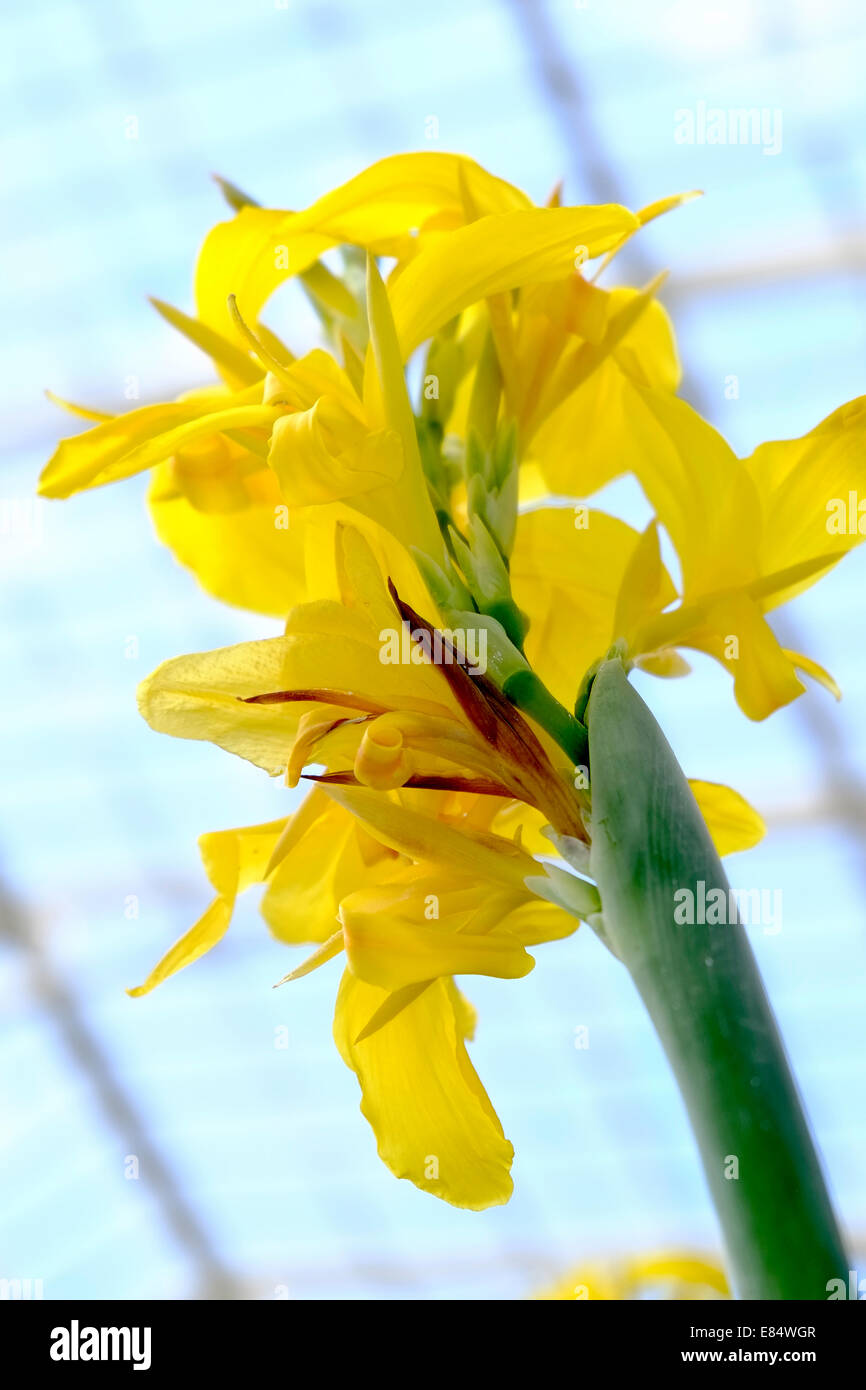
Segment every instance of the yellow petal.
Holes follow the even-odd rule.
[[[254,884],[262,881],[274,847],[285,826],[285,817],[271,822],[242,828],[203,834],[199,839],[201,857],[209,879],[220,895],[230,901],[239,893]]]
[[[233,405],[229,408],[201,413],[195,418],[140,443],[123,456],[123,467],[128,472],[136,472],[156,464],[177,453],[182,453],[189,446],[216,433],[236,430],[261,429],[269,431],[282,415],[281,408],[255,404],[245,405]]]
[[[728,1298],[731,1294],[723,1270],[706,1259],[679,1252],[669,1252],[661,1254],[636,1257],[628,1261],[626,1268],[626,1278],[633,1286],[666,1280],[673,1284],[676,1293],[671,1295],[687,1301],[696,1294],[705,1294],[707,1289]]]
[[[375,1132],[379,1156],[397,1177],[406,1178],[421,1189],[460,1207],[477,1210],[507,1202],[513,1189],[510,1174],[513,1151],[466,1053],[462,1025],[466,1023],[461,998],[452,983],[438,979],[385,1026],[359,1044],[354,1041],[387,996],[385,991],[360,981],[348,971],[343,976],[335,1011],[334,1037],[345,1063],[357,1074],[362,1089],[362,1111]]]
[[[575,1268],[552,1284],[533,1294],[533,1299],[540,1301],[574,1301],[578,1298],[590,1301],[617,1301],[623,1298],[624,1286],[615,1269],[596,1264],[585,1264]]]
[[[204,511],[194,507],[176,484],[174,471],[169,463],[157,468],[147,500],[157,535],[181,563],[192,571],[205,590],[223,601],[264,614],[283,617],[307,596],[304,580],[305,522],[302,514],[295,512],[289,517],[275,478],[267,469],[262,470],[260,486],[263,492],[265,480],[272,485],[271,498],[233,511]]]
[[[460,175],[467,181],[483,213],[530,207],[529,200],[514,187],[492,176],[472,161],[459,156],[434,151],[393,156],[379,161],[297,214],[249,207],[211,232],[202,249],[196,275],[196,293],[201,319],[219,328],[226,324],[226,297],[234,292],[246,320],[254,322],[267,298],[282,281],[309,268],[329,247],[343,242],[368,247],[381,254],[412,250],[411,231],[422,228],[429,218],[444,214],[457,225],[464,220]]]
[[[47,388],[44,395],[54,404],[74,415],[95,422],[101,423],[113,419],[113,413],[101,411],[72,402],[58,395]]]
[[[531,455],[543,472],[549,489],[563,495],[588,496],[629,468],[636,471],[635,458],[644,441],[636,420],[635,385],[647,385],[662,391],[676,391],[681,371],[671,324],[665,309],[652,297],[607,358],[542,421],[531,444]],[[619,288],[604,296],[604,330],[610,318],[627,308],[637,291]],[[574,450],[574,439],[581,439],[581,450]],[[603,335],[600,327],[595,335],[599,342]],[[590,337],[584,322],[582,336]]]
[[[632,424],[637,445],[632,466],[659,519],[669,533],[681,562],[686,599],[750,582],[758,575],[761,515],[756,490],[747,471],[718,432],[684,402],[668,393],[634,386]]]
[[[784,649],[784,655],[792,663],[796,670],[808,675],[820,684],[839,702],[842,698],[842,692],[836,681],[828,671],[810,658],[794,651]]]
[[[233,219],[216,225],[207,236],[200,250],[195,273],[195,294],[199,318],[207,325],[229,337],[233,337],[233,324],[227,305],[228,296],[234,293],[241,314],[248,323],[255,323],[263,305],[275,288],[289,276],[299,274],[319,258],[333,243],[329,237],[312,232],[299,232],[290,237],[286,227],[292,216],[281,211],[245,206]]]
[[[578,919],[552,903],[536,898],[532,899],[512,909],[507,918],[507,931],[525,946],[530,947],[565,938],[573,934],[579,927]],[[551,847],[548,843],[546,852],[550,853]]]
[[[615,358],[623,370],[640,382],[655,389],[672,392],[677,391],[682,373],[672,323],[666,310],[657,298],[652,298],[641,313],[636,317],[614,352]],[[613,318],[639,291],[620,288],[611,292],[610,314]]]
[[[355,420],[359,426],[367,423],[360,400],[347,373],[328,352],[318,349],[314,349],[281,370],[281,377],[274,385],[274,396],[285,398],[293,409],[305,411],[315,404],[320,397],[325,396],[337,403],[345,416]]]
[[[285,679],[291,668],[292,645],[286,638],[279,638],[176,658],[164,663],[138,687],[139,710],[152,728],[176,737],[207,739],[275,774],[285,770],[297,723],[307,706],[251,704],[243,703],[248,696],[300,686],[300,682]]]
[[[534,962],[517,939],[507,932],[484,934],[453,930],[450,920],[443,918],[442,927],[427,925],[424,920],[426,898],[416,894],[414,900],[393,902],[394,895],[386,889],[365,889],[352,894],[343,901],[340,911],[349,968],[360,980],[390,991],[443,976],[479,974],[508,979],[521,978],[532,970]],[[412,921],[413,908],[419,920]]]
[[[294,639],[291,661],[301,663],[300,672],[311,678],[319,661],[319,680],[305,679],[304,684],[353,691],[364,696],[362,708],[379,714],[385,709],[403,709],[438,717],[459,716],[459,706],[439,668],[429,661],[392,662],[383,655],[385,637],[372,618],[375,608],[369,611],[346,591],[341,602],[320,601],[307,603],[293,610],[287,623],[286,634]],[[395,630],[399,627],[399,615],[393,605],[387,615]]]
[[[444,545],[429,496],[421,462],[414,417],[405,382],[399,344],[388,295],[373,257],[367,257],[367,302],[370,330],[370,349],[365,370],[365,405],[370,426],[388,428],[401,442],[402,468],[392,487],[379,493],[372,500],[373,514],[408,546],[414,545],[441,563],[445,563]]]
[[[221,940],[230,925],[233,905],[219,896],[210,905],[201,917],[170,949],[160,960],[141,985],[127,990],[129,996],[135,998],[143,996],[176,972],[200,958]]]
[[[151,297],[150,302],[162,317],[209,356],[224,375],[227,382],[232,388],[256,383],[263,377],[262,368],[241,347],[212,328],[159,299]]]
[[[634,659],[634,664],[637,668],[661,678],[680,678],[689,674],[692,669],[690,665],[680,653],[672,649],[666,649],[649,654],[637,655]]]
[[[274,936],[287,943],[318,942],[327,940],[338,926],[338,910],[341,902],[367,878],[376,858],[367,856],[361,838],[369,841],[361,827],[340,807],[328,800],[328,808],[319,820],[310,827],[274,873],[262,901],[261,912]],[[380,864],[396,856],[372,841]]]
[[[392,309],[404,362],[421,342],[434,335],[438,328],[469,305],[506,290],[561,279],[572,270],[582,247],[589,256],[599,255],[637,222],[632,213],[616,204],[573,208],[549,208],[500,213],[479,220],[426,247],[400,274],[391,293]]]
[[[842,406],[801,439],[763,443],[744,463],[759,493],[766,521],[761,546],[762,571],[769,574],[824,554],[842,554],[859,544],[866,533],[866,506],[861,517],[859,505],[866,496],[866,396]],[[815,581],[817,574],[789,591],[776,596],[773,604],[783,602]]]
[[[531,618],[526,644],[527,658],[558,699],[570,706],[586,668],[604,652],[619,633],[613,630],[617,597],[627,567],[640,538],[637,532],[620,520],[587,508],[547,507],[520,515],[511,567],[513,595],[520,609]]]
[[[587,497],[629,468],[640,443],[632,424],[632,399],[635,388],[612,357],[599,365],[592,375],[542,422],[530,443],[528,458],[543,476],[547,491],[564,496]],[[574,446],[574,440],[581,440],[579,451]]]
[[[308,793],[296,811],[289,817],[273,851],[266,873],[267,877],[293,851],[305,834],[317,824],[322,817],[328,815],[333,804],[322,787],[316,785]]]
[[[379,636],[363,615],[333,602],[306,603],[291,611],[284,636],[167,660],[138,687],[139,711],[153,728],[172,736],[211,741],[274,774],[285,772],[300,719],[317,702],[245,703],[249,697],[287,690],[327,689],[359,695],[358,711],[366,710],[371,700],[379,707],[428,711],[438,694],[444,703],[433,707],[448,715],[450,704],[449,690],[437,668],[431,665],[391,664],[381,662]]]
[[[230,925],[237,893],[262,879],[274,846],[285,824],[284,819],[270,823],[202,835],[199,840],[199,847],[206,872],[218,895],[198,921],[167,952],[150,973],[142,985],[126,992],[132,997],[140,997],[181,969],[197,960],[221,940]]]
[[[288,505],[294,507],[352,498],[398,478],[404,466],[400,441],[392,431],[385,430],[370,434],[357,427],[334,402],[323,397],[309,410],[281,416],[273,429],[268,461],[278,479],[282,495]]]
[[[394,155],[380,160],[297,215],[301,227],[314,227],[333,236],[334,240],[361,245],[375,245],[419,227],[435,214],[450,213],[464,220],[464,189],[469,187],[478,215],[532,207],[529,199],[519,189],[492,175],[469,158],[444,152],[429,151]]]
[[[296,967],[280,979],[274,987],[295,981],[306,976],[329,962],[342,952],[344,946],[342,929],[338,929],[310,954],[302,964]]]
[[[642,367],[640,354],[628,345],[631,334],[638,345],[637,329],[650,309],[667,274],[663,273],[656,277],[640,292],[626,292],[615,300],[613,294],[609,298],[609,311],[602,334],[598,340],[566,342],[559,347],[559,360],[551,367],[544,363],[541,373],[537,366],[521,420],[524,437],[530,439],[542,421],[555,412],[562,403],[574,398],[611,357],[638,382],[645,382],[648,378]],[[616,469],[615,461],[607,466]]]
[[[541,833],[547,821],[541,812],[525,803],[516,801],[505,803],[496,803],[490,810],[490,828],[492,832],[516,840],[532,856],[552,856],[555,852],[554,847],[549,839]]]
[[[364,517],[353,517],[352,524],[346,524],[336,516],[333,551],[338,573],[338,595],[344,603],[365,613],[377,632],[394,626],[396,609],[387,581],[393,580],[401,597],[418,611],[430,612],[431,602],[413,560],[401,543],[382,527]]]
[[[165,435],[179,426],[196,420],[203,414],[201,404],[189,401],[143,407],[105,421],[94,428],[62,441],[41,474],[39,485],[40,496],[65,498],[85,488],[98,486],[129,476],[149,466],[138,451],[143,444]],[[170,448],[162,457],[170,455]],[[212,409],[220,408],[214,403]]]
[[[457,829],[431,816],[412,811],[405,805],[388,795],[348,786],[327,785],[328,794],[358,817],[374,836],[383,843],[415,860],[441,862],[451,865],[456,872],[484,875],[495,883],[513,887],[521,886],[526,875],[537,871],[537,863],[511,841],[464,825]]]
[[[618,1301],[643,1299],[704,1300],[716,1296],[729,1297],[730,1293],[724,1274],[716,1264],[687,1252],[671,1251],[596,1264],[578,1266],[551,1286],[534,1295],[536,1299],[551,1301],[572,1301],[579,1299]]]
[[[653,202],[640,209],[636,215],[641,227],[660,216],[702,195],[701,190],[690,190],[680,194],[671,195]]]
[[[415,610],[433,616],[431,601],[414,560],[399,540],[376,521],[344,503],[336,502],[304,511],[305,558],[308,592],[322,599],[332,599],[365,614],[377,635],[384,629],[394,628],[398,615],[386,582],[391,578],[398,592]],[[440,682],[439,697],[447,704]]]
[[[701,190],[693,190],[681,194],[669,196],[647,205],[638,211],[636,216],[639,227],[642,227],[659,216],[693,199],[702,196]],[[601,261],[599,265],[594,271],[593,280],[597,280],[618,253],[634,233],[630,232],[621,239]]]
[[[802,694],[806,688],[797,676],[793,664],[781,647],[757,605],[742,593],[728,598],[712,606],[708,612],[706,628],[683,639],[683,644],[708,653],[725,665],[733,677],[735,698],[749,719],[761,720]]]
[[[617,596],[616,611],[613,624],[613,637],[630,639],[642,623],[661,612],[675,597],[673,586],[661,561],[657,524],[653,521],[646,529],[633,549]]]
[[[690,779],[689,785],[701,811],[719,856],[751,848],[762,839],[766,831],[765,823],[756,810],[738,793],[725,785]]]

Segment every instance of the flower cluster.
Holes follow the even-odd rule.
[[[643,288],[602,288],[597,279],[626,241],[691,195],[668,198],[635,214],[620,206],[539,206],[467,158],[430,152],[386,158],[299,213],[265,208],[223,183],[233,214],[208,234],[196,265],[194,317],[155,300],[159,313],[212,359],[216,383],[114,417],[70,406],[93,426],[62,442],[41,476],[41,494],[59,498],[151,469],[150,509],[159,538],[216,598],[280,619],[279,636],[167,661],[140,687],[140,710],[154,730],[209,741],[295,786],[305,777],[312,787],[297,811],[276,822],[203,835],[199,847],[216,898],[132,994],[141,995],[213,947],[228,929],[238,891],[264,883],[261,913],[277,939],[314,948],[288,981],[344,955],[333,1030],[342,1058],[356,1073],[381,1156],[395,1174],[459,1206],[478,1209],[509,1199],[512,1149],[465,1049],[476,1022],[453,977],[479,974],[514,980],[533,968],[529,949],[602,919],[589,861],[592,825],[585,711],[595,668],[613,646],[627,664],[667,678],[688,672],[683,649],[707,653],[729,670],[742,711],[759,720],[803,692],[803,673],[836,688],[814,660],[779,646],[766,614],[824,574],[861,536],[826,527],[826,499],[863,488],[866,400],[847,404],[801,439],[764,444],[744,460],[677,393],[680,371],[671,325],[657,295],[663,276]],[[747,847],[761,837],[760,817],[730,789],[698,781],[691,785],[720,853]],[[300,284],[320,320],[322,345],[298,356],[261,319],[271,295],[288,278]],[[655,515],[642,533],[584,500],[625,472],[637,479]]]

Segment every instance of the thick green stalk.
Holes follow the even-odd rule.
[[[604,938],[629,971],[654,1024],[674,1072],[688,1112],[726,1244],[734,1287],[739,1297],[766,1300],[827,1299],[830,1279],[846,1279],[849,1266],[798,1093],[746,934],[738,921],[702,925],[700,904],[717,888],[731,901],[727,880],[687,781],[652,714],[628,682],[620,660],[604,662],[593,684],[587,712],[592,800],[592,872],[601,893]],[[682,922],[690,900],[678,889],[692,892],[697,922]]]

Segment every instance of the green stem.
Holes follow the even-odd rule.
[[[571,715],[567,709],[559,703],[535,673],[527,668],[515,672],[504,681],[503,690],[507,697],[522,711],[531,716],[557,743],[568,755],[575,767],[588,766],[588,751],[587,732],[585,726]]]
[[[727,1247],[735,1289],[740,1297],[766,1300],[827,1299],[829,1280],[846,1277],[849,1266],[804,1112],[746,934],[736,917],[726,925],[701,924],[697,904],[718,888],[730,904],[728,882],[687,782],[652,714],[628,682],[620,661],[607,661],[594,681],[587,712],[592,775],[592,871],[601,893],[604,938],[629,971],[664,1046],[687,1109]],[[694,894],[696,924],[681,923],[689,903],[682,890]]]

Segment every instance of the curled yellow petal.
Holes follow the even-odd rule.
[[[359,428],[335,401],[323,396],[309,410],[280,416],[272,432],[268,461],[278,479],[282,496],[290,507],[299,507],[355,497],[399,478],[404,465],[399,438],[390,430],[369,433]]]
[[[403,785],[411,774],[411,764],[405,751],[403,735],[399,727],[385,718],[377,720],[365,729],[355,758],[354,769],[358,781],[371,788],[379,790],[389,790]]]
[[[784,656],[789,659],[796,670],[809,676],[820,684],[839,702],[842,698],[842,691],[835,680],[829,672],[812,659],[799,653],[784,648]]]
[[[291,216],[282,211],[249,206],[242,208],[232,220],[217,224],[207,236],[200,250],[195,273],[195,294],[199,317],[202,322],[227,336],[232,336],[232,323],[227,304],[229,294],[235,294],[242,315],[250,322],[255,322],[263,305],[276,287],[289,276],[299,274],[316,261],[334,243],[329,237],[313,232],[291,232]]]

